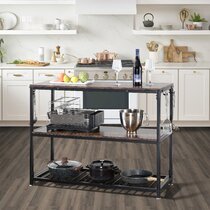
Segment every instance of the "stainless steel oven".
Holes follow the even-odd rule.
[[[80,97],[81,101],[82,108],[95,109],[100,109],[104,110],[105,118],[105,123],[120,123],[119,116],[119,109],[136,108],[138,107],[138,96],[139,95],[125,92],[110,92],[102,91],[98,92],[86,91],[84,92],[75,92],[76,96]],[[89,74],[89,78],[95,80],[95,82],[109,82],[113,84],[115,81],[115,72],[109,67],[104,68],[102,67],[80,67],[75,69],[76,74],[82,71],[87,71]],[[132,63],[127,62],[123,64],[129,66],[123,68],[119,74],[119,78],[120,82],[132,82]]]

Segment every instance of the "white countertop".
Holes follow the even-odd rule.
[[[71,69],[75,68],[76,63],[72,63],[60,64],[50,64],[49,66],[39,67],[22,66],[18,66],[14,64],[1,63],[0,65],[0,69],[47,69],[45,70],[50,69]]]
[[[156,69],[210,69],[210,62],[189,62],[185,63],[160,63],[156,64]],[[75,68],[76,64],[76,63],[57,64],[50,64],[49,66],[41,67],[31,67],[21,66],[17,66],[14,64],[9,64],[4,63],[0,64],[0,69],[47,69],[53,70],[51,69],[71,69]],[[80,67],[76,69],[93,70],[99,69],[103,70],[106,68],[102,68],[90,67],[92,68],[86,67]],[[124,70],[131,69],[129,68],[124,68]]]
[[[187,62],[185,63],[160,63],[156,64],[156,68],[159,69],[159,68],[164,69],[210,69],[210,62]]]

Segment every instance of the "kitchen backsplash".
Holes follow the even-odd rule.
[[[64,20],[68,20],[73,29],[78,26],[78,35],[49,35],[45,36],[33,35],[22,35],[14,36],[8,35],[0,36],[0,38],[4,38],[5,43],[4,46],[7,52],[5,59],[5,61],[10,61],[16,59],[38,59],[38,47],[45,47],[45,59],[49,61],[52,50],[56,45],[60,45],[62,52],[74,55],[80,57],[94,57],[94,53],[105,49],[119,53],[122,58],[134,58],[134,48],[140,48],[142,61],[148,57],[148,51],[146,47],[146,42],[153,40],[157,41],[164,45],[169,45],[170,39],[173,38],[178,45],[189,46],[189,49],[197,52],[197,57],[198,61],[209,61],[210,55],[210,45],[208,44],[210,40],[210,36],[141,36],[132,34],[133,26],[133,16],[128,15],[128,16],[119,15],[111,16],[81,16],[77,19],[75,14],[75,10],[74,6],[58,5],[46,6],[48,5],[15,5],[1,5],[0,12],[7,11],[16,13],[19,17],[26,16],[32,16],[31,28],[38,29],[45,23],[54,23],[54,18],[60,18]],[[181,6],[155,6],[152,8],[145,6],[138,6],[138,13],[141,13],[136,27],[142,28],[142,22],[143,14],[147,12],[152,12],[155,17],[155,26],[159,26],[161,24],[172,24],[177,27],[181,25],[178,14],[183,7]],[[190,6],[189,8],[193,11],[200,12],[210,23],[210,14],[208,14],[210,6]],[[20,17],[18,29],[21,29],[21,19]],[[73,58],[68,58],[73,61]]]

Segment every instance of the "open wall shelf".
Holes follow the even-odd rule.
[[[190,35],[188,36],[197,35],[210,35],[210,30],[145,30],[141,29],[143,30],[133,30],[133,34],[136,35],[149,35],[153,36],[162,35],[176,35],[174,36],[181,35]]]
[[[75,0],[42,0],[44,1],[40,0],[15,0],[17,1],[13,0],[4,1],[6,0],[0,0],[0,5],[71,5],[75,4]]]
[[[0,35],[75,35],[77,34],[77,30],[0,30]]]

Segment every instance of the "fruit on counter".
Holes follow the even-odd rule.
[[[70,77],[65,74],[63,78],[63,81],[68,83],[68,81],[69,83],[71,79],[70,78]]]
[[[68,74],[68,77],[71,79],[74,75],[75,74],[71,72],[72,73]]]
[[[79,80],[79,78],[75,76],[71,77],[71,82],[73,83],[77,83]]]
[[[59,73],[57,77],[57,79],[59,82],[63,82],[64,80],[65,73]]]
[[[89,77],[88,73],[84,72],[80,72],[79,75],[80,76],[77,76],[72,73],[69,74],[61,73],[58,74],[57,79],[58,82],[62,82],[69,83],[69,82],[76,83],[80,81],[83,83],[87,81]]]
[[[84,83],[85,82],[89,79],[89,74],[86,72],[80,72],[79,75],[79,80]]]

